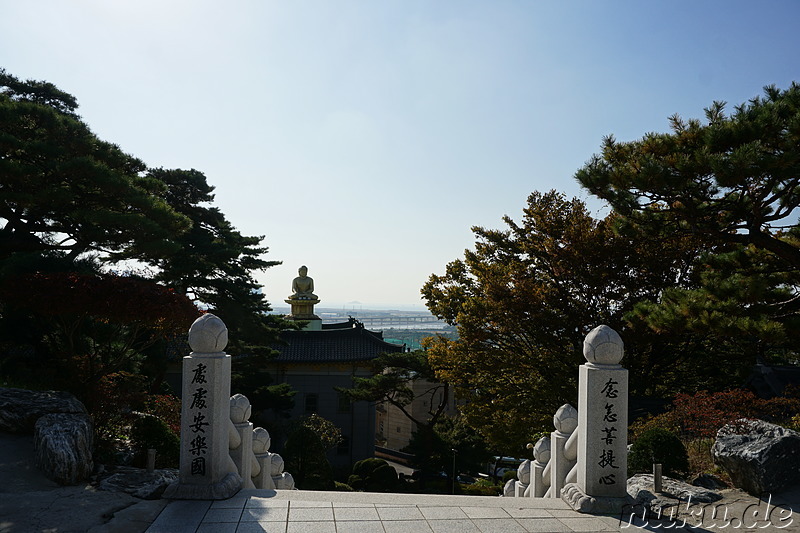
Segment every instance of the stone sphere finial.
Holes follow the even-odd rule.
[[[234,424],[238,424],[246,422],[249,420],[251,413],[251,405],[247,397],[238,393],[230,397],[230,416],[231,420]]]
[[[202,353],[213,353],[222,352],[225,348],[228,342],[228,331],[223,321],[213,314],[206,313],[193,322],[189,330],[188,338],[189,344],[193,352]]]
[[[621,338],[617,332],[611,328],[605,325],[600,325],[592,330],[586,337],[584,341],[583,354],[587,361],[591,363],[608,365],[619,364],[624,354],[624,344]]]
[[[553,423],[556,430],[561,433],[570,434],[577,428],[578,422],[578,413],[576,409],[569,404],[564,404],[555,412],[553,419]]]
[[[533,455],[535,460],[542,464],[549,462],[551,455],[551,448],[550,437],[542,437],[537,441],[533,447]]]
[[[253,452],[256,454],[263,454],[267,452],[271,444],[271,438],[267,430],[261,427],[259,427],[254,429],[253,434]]]

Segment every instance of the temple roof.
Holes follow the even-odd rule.
[[[283,331],[280,338],[285,342],[271,347],[281,353],[272,361],[280,363],[329,363],[369,361],[386,352],[399,352],[403,350],[403,346],[385,342],[381,332],[374,332],[366,329],[359,323],[344,323],[332,325],[320,331]]]

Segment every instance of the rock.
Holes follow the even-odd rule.
[[[178,469],[159,469],[149,472],[143,469],[128,467],[116,467],[114,473],[102,480],[98,485],[99,490],[124,492],[138,498],[148,500],[159,499],[167,487],[178,480]]]
[[[712,490],[715,490],[728,488],[728,485],[720,478],[711,474],[704,473],[694,478],[690,483],[692,485]]]
[[[87,412],[83,404],[68,392],[50,391],[33,391],[11,388],[0,388],[0,431],[12,433],[33,433],[35,424],[40,417],[47,414],[56,413],[86,414]]]
[[[34,445],[36,466],[49,478],[62,485],[68,485],[75,484],[89,477],[93,471],[92,449],[93,431],[92,424],[88,415],[82,414],[68,414],[58,413],[44,415],[36,422],[34,430]]]
[[[724,468],[730,477],[734,485],[755,496],[775,492],[800,482],[800,433],[759,420],[742,420],[724,426],[718,431],[716,440],[712,448],[712,455],[714,462]]]
[[[515,497],[516,479],[511,479],[506,482],[503,491],[503,497]]]
[[[662,492],[657,494],[653,492],[653,474],[637,474],[627,480],[627,492],[635,501],[635,506],[643,506],[654,513],[689,502],[690,504],[701,503],[712,503],[721,500],[723,495],[714,491],[698,487],[664,476],[662,478]]]

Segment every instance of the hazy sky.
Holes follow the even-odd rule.
[[[100,138],[116,143],[152,167],[199,169],[216,188],[216,203],[243,234],[265,236],[270,258],[284,263],[258,276],[272,305],[282,305],[300,265],[307,264],[323,306],[348,307],[423,306],[418,291],[431,273],[439,273],[474,242],[470,226],[501,227],[504,213],[518,219],[530,191],[555,189],[589,200],[593,211],[602,207],[579,188],[572,175],[599,147],[604,134],[631,141],[650,131],[667,131],[669,114],[698,118],[714,99],[740,104],[771,84],[784,88],[800,77],[800,3],[793,1],[488,1],[358,1],[0,0],[0,66],[15,76],[49,81],[78,98],[80,114]]]

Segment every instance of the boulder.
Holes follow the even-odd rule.
[[[704,473],[695,477],[690,483],[692,485],[712,490],[725,489],[729,487],[723,480],[716,476],[708,473]]]
[[[11,388],[0,388],[0,431],[12,433],[33,433],[35,424],[40,417],[47,414],[56,413],[86,414],[87,412],[83,404],[68,392],[50,391],[33,391]]]
[[[39,418],[34,427],[34,441],[35,461],[38,468],[49,478],[62,485],[68,485],[75,484],[89,477],[93,470],[92,450],[93,430],[91,421],[88,415],[82,414],[68,414],[59,413],[45,415]]]
[[[111,475],[103,479],[98,485],[99,490],[124,492],[138,498],[148,500],[159,499],[167,487],[178,480],[178,469],[159,469],[149,472],[143,469],[121,466],[117,466]]]
[[[653,493],[653,474],[637,474],[627,480],[627,492],[635,501],[634,507],[642,506],[656,515],[670,508],[684,504],[711,503],[721,500],[723,496],[717,492],[688,484],[662,475],[662,493]]]
[[[729,475],[734,485],[755,496],[778,491],[800,482],[800,433],[759,420],[746,420],[742,419],[722,427],[718,432],[712,451],[714,462],[722,467]]]

